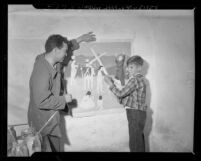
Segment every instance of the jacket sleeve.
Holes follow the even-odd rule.
[[[70,41],[69,41],[68,45],[67,56],[65,56],[63,62],[61,62],[62,66],[67,66],[69,62],[70,61],[73,54],[73,51],[79,49],[80,45],[79,47],[79,43],[76,43],[78,42],[74,39]]]
[[[138,88],[137,80],[133,78],[134,79],[129,80],[129,81],[125,86],[124,88],[120,90],[114,86],[110,87],[110,89],[114,94],[115,95],[120,99],[127,96],[128,95]]]
[[[51,76],[48,71],[47,68],[41,65],[35,70],[33,77],[32,75],[32,87],[31,85],[33,100],[39,109],[53,110],[64,109],[66,104],[65,97],[63,96],[55,96],[50,90],[50,78]]]
[[[72,51],[79,49],[79,46],[80,48],[78,41],[77,43],[76,39],[72,39],[70,42],[71,45],[70,46]]]

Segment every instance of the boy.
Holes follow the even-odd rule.
[[[104,77],[105,82],[109,85],[109,89],[113,92],[114,96],[115,94],[119,100],[120,103],[123,104],[126,110],[128,122],[129,134],[129,147],[131,152],[145,152],[145,144],[143,131],[145,124],[146,116],[146,112],[147,106],[145,102],[146,96],[146,86],[145,82],[144,77],[141,73],[141,69],[143,64],[143,59],[139,56],[131,56],[127,61],[127,71],[129,75],[129,79],[126,85],[120,90],[115,86],[114,82],[111,77],[107,76]]]

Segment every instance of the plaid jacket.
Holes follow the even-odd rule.
[[[130,108],[139,110],[146,111],[147,107],[146,102],[146,86],[145,81],[143,75],[139,74],[136,75],[128,81],[128,82],[120,91],[115,85],[111,87],[110,86],[110,90],[116,95],[119,100],[120,103],[124,105],[124,107],[130,107]]]

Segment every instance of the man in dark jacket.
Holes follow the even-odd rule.
[[[28,124],[32,127],[42,135],[42,151],[48,152],[53,151],[60,151],[60,140],[61,134],[60,125],[60,113],[57,111],[64,109],[67,103],[72,102],[72,95],[68,94],[61,95],[61,68],[65,65],[67,65],[71,58],[73,50],[78,49],[81,42],[86,42],[95,41],[95,35],[91,32],[81,36],[76,39],[69,41],[64,37],[60,35],[50,35],[45,44],[45,53],[38,55],[36,58],[33,70],[31,76],[29,84],[30,88],[30,99],[28,113]],[[52,118],[49,122],[49,118]]]

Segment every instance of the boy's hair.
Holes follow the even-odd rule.
[[[142,66],[144,61],[140,56],[136,55],[131,57],[127,60],[127,66],[130,64],[135,64],[137,66]]]
[[[57,34],[53,35],[50,35],[46,41],[45,45],[45,49],[46,53],[49,53],[50,52],[56,47],[60,49],[63,47],[63,42],[67,44],[68,46],[68,42],[67,38]]]

